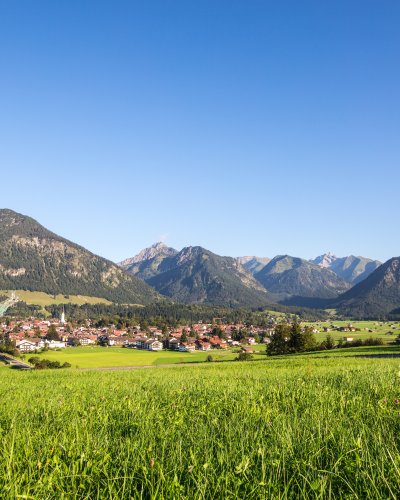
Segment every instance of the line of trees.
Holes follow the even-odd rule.
[[[383,340],[380,338],[357,339],[352,341],[347,341],[340,339],[336,342],[330,334],[322,342],[318,343],[310,326],[303,327],[297,322],[290,324],[281,324],[276,327],[274,335],[270,337],[270,342],[267,346],[266,351],[269,356],[324,350],[329,350],[337,348],[345,348],[367,346],[378,346],[383,344]]]

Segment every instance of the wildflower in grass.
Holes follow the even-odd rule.
[[[395,403],[397,406],[400,402],[400,400],[398,399],[397,400],[396,398]]]

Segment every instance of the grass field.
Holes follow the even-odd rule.
[[[69,362],[75,368],[96,368],[142,366],[201,362],[205,361],[210,353],[215,361],[232,360],[238,355],[228,351],[214,350],[211,352],[203,352],[183,353],[164,350],[157,352],[151,352],[142,350],[113,347],[102,347],[94,346],[92,347],[85,347],[67,348],[64,350],[43,352],[38,354],[39,357],[54,361]],[[25,356],[29,358],[30,354]]]
[[[233,361],[237,356],[235,350],[213,350],[205,352],[196,351],[191,353],[184,353],[167,350],[156,352],[115,347],[84,346],[86,347],[69,347],[62,350],[41,352],[37,354],[26,354],[24,359],[35,356],[62,363],[67,362],[71,364],[73,369],[116,368],[128,367],[157,366],[173,364],[200,363],[205,362],[210,354],[214,361]],[[363,356],[367,355],[384,354],[400,355],[400,345],[385,345],[376,347],[370,346],[366,347],[348,348],[306,353],[296,356],[296,359],[300,357],[307,358],[312,357],[319,358]],[[266,358],[266,345],[259,344],[250,347],[254,350],[254,360],[260,360]],[[291,355],[285,357],[289,361],[295,357]]]
[[[346,332],[330,331],[326,334],[323,330],[324,326],[330,328],[332,324],[339,326],[344,326],[348,325],[350,321],[341,321],[333,320],[328,322],[310,323],[305,323],[319,330],[321,332],[315,334],[316,339],[320,341],[324,340],[329,333],[336,341],[343,337],[352,337],[355,339],[365,339],[371,337],[380,338],[385,342],[393,342],[396,337],[400,334],[400,323],[398,322],[361,321],[352,321],[350,322],[355,328],[359,328],[360,332]],[[393,332],[390,335],[389,332]]]
[[[43,307],[54,304],[75,304],[79,305],[88,304],[111,304],[111,302],[105,299],[96,297],[84,296],[79,295],[75,296],[71,295],[67,296],[63,295],[52,295],[42,292],[34,292],[22,290],[15,290],[14,292],[21,300],[29,305],[37,305]],[[12,291],[8,291],[0,290],[0,296],[11,296]]]
[[[316,358],[303,356],[246,363],[212,363],[135,371],[107,372],[71,370],[24,372],[1,368],[0,393],[2,403],[0,407],[0,498],[49,499],[103,499],[146,498],[150,499],[295,498],[397,498],[400,490],[400,417],[398,400],[400,396],[400,361],[394,359]]]

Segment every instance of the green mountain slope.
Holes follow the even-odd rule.
[[[157,274],[145,279],[148,284],[153,287],[160,293],[179,302],[190,304],[195,303],[200,303],[220,305],[235,307],[242,306],[259,306],[267,304],[268,298],[265,290],[237,260],[231,257],[222,257],[200,247],[187,247],[175,255],[163,258],[161,262],[157,264]]]
[[[287,299],[295,297],[302,298],[314,298],[327,299],[336,297],[341,293],[349,289],[350,285],[328,269],[323,268],[306,260],[285,255],[283,256],[278,256],[271,260],[262,270],[255,274],[255,278],[270,292],[276,294],[283,294]]]
[[[400,256],[389,260],[378,268],[363,281],[341,296],[334,304],[338,311],[345,315],[357,318],[377,318],[386,316],[400,308]]]
[[[110,261],[95,255],[83,248],[47,230],[32,218],[17,213],[3,208],[0,212],[0,289],[20,289],[57,294],[85,295],[99,297],[112,301],[122,303],[148,304],[159,299],[158,294],[142,281],[126,273]]]

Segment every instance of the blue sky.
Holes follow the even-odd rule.
[[[400,29],[400,3],[395,1],[259,1],[255,0],[129,1],[0,1],[0,205],[32,216],[50,229],[116,262],[162,238],[178,249],[188,245],[200,245],[222,255],[252,255],[271,256],[284,253],[309,258],[330,249],[339,255],[359,254],[383,260],[400,254],[399,214],[400,158]]]

